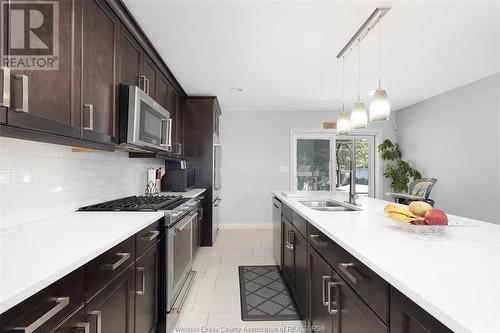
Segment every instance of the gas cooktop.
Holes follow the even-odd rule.
[[[158,196],[131,196],[106,202],[79,208],[78,211],[155,211],[168,209],[172,209],[183,203],[185,201],[182,196],[168,195]]]

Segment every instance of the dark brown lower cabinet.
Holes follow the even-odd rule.
[[[296,228],[294,232],[295,233],[293,246],[294,248],[294,280],[293,285],[295,302],[296,302],[298,312],[303,319],[306,319],[307,307],[306,301],[307,295],[307,244],[305,237],[300,234]]]
[[[391,288],[390,295],[391,308],[390,313],[390,319],[391,333],[446,333],[453,332],[416,304],[394,288]]]
[[[305,239],[290,222],[286,218],[282,217],[283,247],[283,254],[282,273],[289,287],[296,304],[298,312],[302,318],[305,318],[307,311],[306,312],[307,284],[307,243]]]
[[[135,304],[135,333],[149,333],[156,332],[159,321],[159,292],[160,274],[159,243],[157,243],[151,247],[140,257],[136,260],[136,286],[135,291],[136,295]]]
[[[287,282],[289,287],[293,285],[293,270],[294,264],[293,245],[293,241],[294,233],[292,224],[287,219],[282,217],[282,226],[281,230],[282,230],[283,247],[282,251],[283,255],[282,272],[286,282]]]
[[[361,332],[366,333],[388,333],[388,329],[384,324],[357,294],[339,277],[337,281],[339,283],[333,286],[330,292],[336,296],[332,298],[333,302],[336,302],[338,313],[341,322],[340,329],[341,333],[357,333]]]
[[[309,309],[309,324],[314,332],[323,333],[336,333],[340,332],[340,319],[338,315],[329,312],[328,303],[328,295],[327,291],[328,283],[332,282],[333,270],[331,266],[310,246],[308,246],[308,262],[309,266],[308,277]]]
[[[90,329],[90,323],[85,322],[85,312],[83,307],[82,307],[73,314],[67,318],[55,328],[48,333],[87,333]]]
[[[119,275],[86,304],[86,310],[87,320],[90,324],[90,332],[123,333],[134,333],[134,311],[135,277],[135,267],[132,265]]]

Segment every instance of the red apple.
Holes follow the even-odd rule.
[[[434,208],[433,208],[426,212],[426,213],[424,217],[425,223],[429,225],[447,225],[448,223],[448,218],[444,212],[438,209]]]

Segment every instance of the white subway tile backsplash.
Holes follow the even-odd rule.
[[[129,195],[143,194],[146,179],[147,167],[158,168],[164,166],[163,160],[154,159],[130,159],[127,152],[73,152],[69,147],[0,137],[0,228],[7,228],[39,219],[75,210],[80,207]]]

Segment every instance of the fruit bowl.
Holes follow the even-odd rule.
[[[393,222],[402,229],[409,232],[417,234],[439,234],[444,232],[448,229],[449,225],[419,225],[391,220]]]

